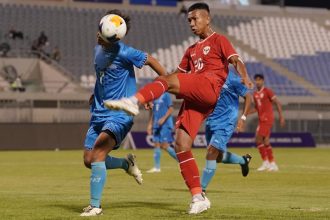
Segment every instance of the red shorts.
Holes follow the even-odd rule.
[[[259,122],[259,124],[256,130],[256,134],[259,136],[265,137],[269,137],[271,133],[271,128],[272,130],[273,123],[266,122],[268,123],[263,122]]]
[[[200,127],[209,114],[213,111],[215,106],[222,87],[225,81],[217,81],[217,83],[212,82],[202,74],[194,74],[178,73],[178,77],[180,85],[180,90],[179,97],[184,99],[176,123],[176,128],[183,127],[188,133],[193,140],[196,136]]]

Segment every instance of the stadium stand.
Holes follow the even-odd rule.
[[[315,84],[327,89],[329,82],[327,63],[328,56],[326,52],[330,50],[330,40],[326,45],[320,46],[319,42],[324,42],[330,36],[328,31],[308,19],[298,18],[286,18],[267,16],[231,16],[214,14],[214,24],[227,33],[279,63],[288,69],[295,72]],[[33,39],[37,38],[41,31],[45,32],[49,40],[49,47],[59,46],[62,56],[60,63],[73,74],[77,80],[83,80],[80,84],[84,87],[89,88],[90,83],[84,81],[84,76],[93,75],[93,66],[91,61],[93,56],[93,49],[95,42],[95,34],[99,17],[106,11],[102,9],[92,9],[67,7],[37,6],[10,4],[0,4],[0,22],[2,29],[2,33],[9,29],[13,26],[22,31],[27,37],[23,40],[9,40],[14,56],[30,49]],[[197,40],[192,36],[184,16],[174,12],[166,12],[135,10],[125,10],[132,18],[132,27],[125,41],[134,46],[152,54],[170,71],[174,70],[182,57],[185,48]],[[279,74],[270,67],[260,62],[244,51],[240,51],[247,63],[247,67],[251,75],[258,72],[264,72],[267,76],[267,83],[273,86],[276,92],[281,95],[312,95],[311,93],[296,83]],[[154,73],[147,67],[142,70],[136,70],[141,84],[154,77]],[[312,67],[304,68],[300,64],[305,65],[314,59],[319,61]],[[311,68],[315,74],[309,74]],[[93,83],[93,76],[88,77]],[[172,28],[175,22],[177,28]],[[312,38],[317,40],[311,42]],[[21,16],[17,17],[18,12]]]
[[[249,45],[267,57],[272,59],[321,88],[330,91],[329,83],[330,81],[329,73],[330,69],[328,64],[330,60],[329,58],[330,46],[330,32],[307,18],[289,18],[273,17],[269,17],[256,18],[232,17],[233,22],[228,22],[228,20],[217,17],[217,21],[222,22],[222,26],[229,34],[229,35],[238,39]],[[240,20],[243,22],[236,21]]]

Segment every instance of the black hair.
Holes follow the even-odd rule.
[[[208,4],[200,2],[201,3],[196,3],[192,5],[188,8],[188,12],[189,12],[200,9],[201,10],[206,10],[209,14],[210,12],[210,10]]]
[[[255,79],[260,78],[264,80],[264,75],[260,73],[258,73],[254,75],[254,79],[257,80]]]
[[[115,9],[107,11],[105,15],[114,14],[115,14],[123,18],[126,24],[127,30],[126,35],[130,29],[130,20],[131,20],[129,16],[126,14],[125,14],[121,11],[117,9]]]

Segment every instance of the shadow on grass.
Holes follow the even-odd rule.
[[[160,189],[164,191],[175,192],[182,192],[189,193],[189,190],[188,189],[184,189],[170,188],[162,188]],[[220,190],[212,190],[214,189],[207,191],[207,194],[219,193],[223,193],[226,191]]]
[[[106,207],[106,209],[111,209],[112,211],[131,208],[144,208],[155,209],[157,210],[162,209],[174,212],[182,213],[183,209],[174,208],[174,204],[175,206],[176,204],[168,202],[146,202],[138,201],[132,202],[128,201],[125,201],[121,202],[116,202],[107,204],[103,204],[103,207]],[[62,209],[68,210],[68,211],[77,213],[81,213],[83,208],[81,205],[65,204],[54,204],[50,205],[47,205],[51,207],[56,207]]]

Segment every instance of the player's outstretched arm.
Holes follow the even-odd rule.
[[[244,124],[247,118],[248,113],[249,113],[252,100],[252,97],[250,93],[247,93],[244,97],[245,101],[244,102],[244,107],[243,112],[241,117],[238,121],[237,126],[237,132],[242,132],[244,129]]]
[[[254,86],[252,81],[250,79],[247,73],[247,71],[244,63],[241,58],[237,55],[235,55],[229,58],[229,63],[230,63],[234,66],[236,70],[240,75],[244,84],[250,89],[253,89]]]
[[[281,127],[284,127],[285,125],[285,120],[283,115],[282,106],[280,102],[277,98],[278,97],[274,97],[272,101],[274,102],[272,103],[275,103],[277,110],[279,114],[280,123]]]
[[[159,76],[167,75],[167,72],[165,68],[159,63],[157,59],[156,59],[150,55],[148,54],[147,60],[145,64],[145,65],[149,65]]]

